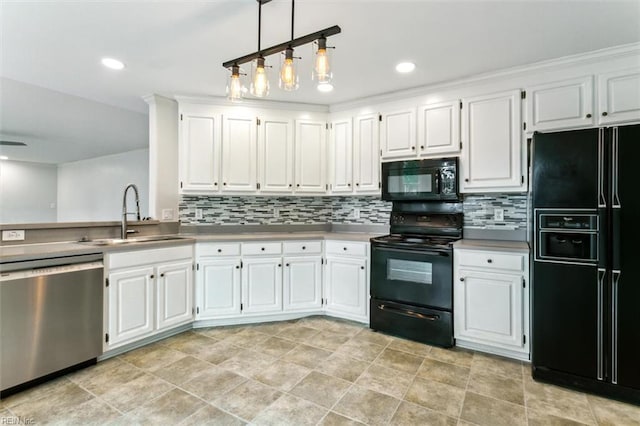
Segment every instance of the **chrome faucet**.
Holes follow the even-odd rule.
[[[126,239],[129,234],[139,232],[137,231],[128,229],[127,220],[127,215],[131,214],[135,214],[139,222],[140,220],[139,193],[136,184],[129,184],[124,190],[122,210],[121,236],[122,239]],[[135,196],[136,208],[136,212],[127,212],[127,193],[130,188],[134,189]]]

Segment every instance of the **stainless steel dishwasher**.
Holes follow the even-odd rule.
[[[0,392],[5,396],[57,373],[93,363],[102,352],[103,308],[103,267],[102,254],[93,254],[0,264]]]

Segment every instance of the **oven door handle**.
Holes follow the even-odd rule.
[[[440,319],[439,315],[424,314],[417,312],[409,310],[405,310],[383,304],[378,304],[378,309],[385,310],[402,315],[414,318],[423,319],[431,321],[435,321]]]
[[[414,250],[407,250],[385,247],[378,247],[378,249],[390,252],[402,253],[407,254],[405,253],[416,254],[416,253],[429,255],[449,257],[449,253],[445,251],[424,250],[418,248]]]

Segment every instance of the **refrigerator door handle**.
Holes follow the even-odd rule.
[[[605,128],[599,128],[598,131],[598,208],[607,208],[607,202],[605,194],[605,177],[604,173],[605,153]]]
[[[612,130],[612,147],[611,176],[612,174],[611,183],[611,200],[612,208],[621,208],[621,205],[618,192],[618,179],[619,157],[618,127],[614,127]]]
[[[617,385],[618,371],[617,359],[618,355],[618,317],[617,313],[618,307],[618,284],[621,273],[619,270],[613,270],[611,279],[612,287],[611,315],[611,319],[612,363],[612,383]]]
[[[604,351],[603,334],[604,304],[604,281],[606,274],[606,270],[602,268],[598,268],[597,298],[597,372],[597,380],[604,380]]]

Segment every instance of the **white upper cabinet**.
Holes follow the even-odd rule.
[[[526,191],[522,170],[521,145],[521,92],[517,90],[503,92],[463,99],[462,120],[462,138],[463,148],[460,167],[461,177],[461,192]]]
[[[258,147],[259,189],[261,193],[292,193],[294,167],[293,156],[293,120],[285,118],[270,117],[260,117],[258,129]]]
[[[330,137],[330,182],[332,193],[350,193],[353,189],[353,143],[352,120],[350,118],[333,121],[331,122]]]
[[[181,107],[180,118],[179,166],[180,188],[182,193],[199,192],[203,193],[210,192],[217,192],[219,187],[220,140],[221,124],[221,115],[213,111],[210,107],[202,106]]]
[[[354,167],[355,193],[380,193],[380,166],[379,143],[379,120],[377,115],[374,114],[355,116],[354,147]]]
[[[620,71],[603,74],[598,76],[599,105],[598,118],[598,123],[602,125],[640,120],[640,68]]]
[[[381,113],[380,133],[381,155],[383,160],[415,156],[416,152],[416,108],[407,108]]]
[[[327,155],[326,148],[326,131],[327,123],[323,121],[305,120],[296,120],[295,125],[295,171],[295,192],[300,193],[320,193],[324,194],[326,191],[326,159]]]
[[[255,116],[225,116],[223,118],[222,157],[222,192],[255,192],[257,188],[257,166],[256,161],[257,129],[257,120]]]
[[[594,122],[593,78],[590,76],[578,78],[528,87],[526,91],[527,115],[527,131],[542,131],[592,126]]]
[[[460,100],[444,102],[420,106],[418,109],[418,149],[419,155],[423,157],[449,155],[455,155],[460,153]]]

